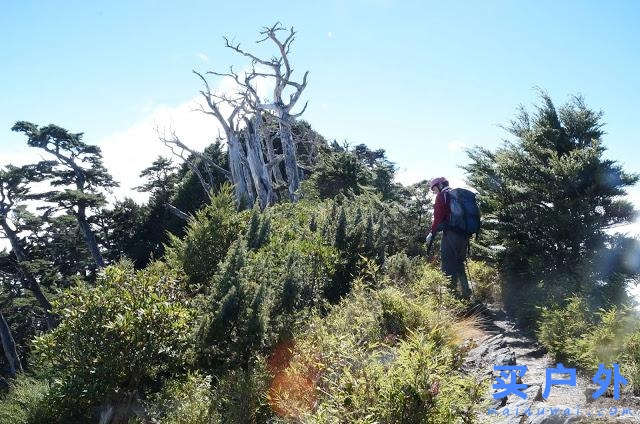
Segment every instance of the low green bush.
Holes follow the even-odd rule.
[[[302,423],[448,423],[458,421],[473,422],[483,394],[482,383],[463,375],[459,370],[464,355],[455,338],[454,313],[439,307],[429,295],[390,287],[380,290],[369,289],[357,282],[352,292],[330,310],[326,317],[314,316],[307,327],[296,337],[294,355],[288,370],[291,379],[298,375],[314,384],[306,390],[306,397],[312,401],[300,402],[300,393],[284,393],[279,398],[278,408]]]
[[[502,298],[502,293],[500,276],[498,270],[482,261],[468,260],[467,262],[468,278],[472,291],[474,297],[480,301],[492,303],[500,301]]]
[[[14,380],[10,384],[9,391],[5,394],[0,396],[0,424],[48,424],[53,422],[54,416],[53,412],[47,403],[46,397],[49,391],[49,384],[45,381],[34,378],[25,374],[21,374]]]
[[[222,372],[238,367],[247,370],[256,354],[264,353],[279,340],[290,337],[296,325],[303,322],[313,308],[321,304],[323,291],[331,281],[339,259],[336,249],[324,243],[319,234],[292,226],[290,209],[270,212],[271,229],[270,234],[256,250],[249,250],[245,241],[241,238],[231,248],[218,273],[212,280],[209,289],[211,293],[202,312],[197,338],[197,355],[201,368],[209,373],[218,375]]]
[[[460,298],[457,294],[457,288],[451,284],[451,280],[447,277],[431,263],[427,263],[422,265],[419,269],[418,274],[418,278],[411,283],[407,289],[412,296],[421,297],[425,299],[430,299],[437,305],[439,309],[452,311],[457,314],[464,310],[468,304],[468,301]]]
[[[625,377],[629,380],[630,386],[635,395],[640,395],[640,330],[637,330],[625,340],[625,344],[622,355],[622,360],[621,371]]]
[[[220,417],[222,423],[273,424],[274,414],[268,403],[268,393],[271,377],[267,371],[265,362],[262,357],[257,357],[250,370],[244,370],[238,369],[232,370],[219,380],[212,390],[215,394],[212,406]]]
[[[432,302],[424,299],[410,297],[398,289],[392,288],[386,288],[377,293],[377,297],[382,309],[381,323],[385,332],[401,337],[405,337],[409,333],[416,330],[431,331],[444,318],[452,318],[449,313],[436,305]]]
[[[593,371],[598,370],[598,365],[602,363],[609,368],[613,362],[620,362],[625,349],[625,343],[627,339],[638,326],[637,317],[633,314],[631,310],[621,307],[613,307],[607,310],[601,310],[596,313],[597,316],[595,324],[591,326],[587,332],[577,341],[577,348],[574,354],[577,358],[580,365],[588,370]]]
[[[219,424],[223,423],[218,412],[213,406],[215,395],[211,388],[211,378],[203,376],[197,373],[191,373],[184,377],[170,380],[163,386],[162,390],[151,397],[145,405],[150,417],[164,424]],[[131,424],[143,424],[139,419],[135,418]]]
[[[630,381],[629,386],[634,393],[640,393],[640,324],[637,313],[630,308],[624,307],[613,307],[589,315],[585,299],[578,297],[572,297],[562,306],[546,307],[542,309],[538,333],[538,338],[554,357],[556,361],[580,367],[591,372],[597,370],[600,363],[608,367],[615,363],[621,364],[621,373]]]
[[[52,383],[49,399],[55,407],[59,422],[89,422],[101,406],[130,404],[157,390],[162,381],[182,372],[188,363],[186,355],[191,345],[190,335],[193,322],[193,311],[188,307],[179,281],[169,267],[162,263],[155,263],[140,271],[135,271],[131,263],[125,262],[106,268],[94,287],[81,284],[66,291],[55,303],[53,312],[60,317],[60,324],[52,331],[34,340],[34,354],[40,361]]]
[[[337,249],[340,255],[340,261],[337,266],[330,286],[325,289],[324,296],[331,302],[335,303],[350,291],[355,277],[361,274],[367,266],[367,261],[373,261],[380,266],[384,264],[387,255],[395,252],[390,248],[393,244],[393,237],[384,221],[389,215],[389,210],[376,202],[374,198],[361,196],[354,199],[343,199],[339,198],[335,201],[327,202],[320,215],[322,223],[319,230],[326,242]]]
[[[429,333],[417,332],[412,334],[398,346],[396,359],[389,368],[380,374],[376,382],[378,394],[370,405],[373,413],[382,423],[449,423],[458,421],[471,422],[475,419],[484,390],[481,384],[457,371],[461,364],[462,357],[456,347],[449,344],[444,344],[439,337],[433,334],[438,330],[433,330]],[[363,410],[368,409],[363,405]]]
[[[541,318],[538,325],[537,335],[538,339],[554,358],[556,361],[574,365],[578,364],[580,355],[578,343],[582,336],[588,332],[593,322],[593,318],[589,316],[586,301],[580,297],[575,296],[568,299],[564,306],[558,305],[541,308]]]
[[[266,370],[264,359],[257,358],[253,368],[249,372],[238,369],[232,370],[223,377],[215,379],[196,372],[182,377],[170,380],[163,386],[162,390],[151,397],[145,404],[149,416],[161,424],[212,424],[235,423],[252,424],[273,423],[274,416],[267,400],[270,377]],[[136,417],[131,424],[143,424],[140,420]]]
[[[397,285],[406,285],[416,280],[418,276],[421,263],[419,259],[408,257],[405,252],[400,252],[390,256],[386,260],[384,266],[384,276],[388,279],[390,284]]]
[[[220,375],[237,367],[248,370],[255,353],[261,351],[268,339],[268,318],[269,310],[268,287],[247,278],[243,271],[248,256],[244,240],[240,239],[234,243],[220,269],[219,273],[214,277],[211,292],[198,327],[196,338],[196,356],[199,365],[205,372]]]

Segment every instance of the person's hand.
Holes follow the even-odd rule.
[[[427,235],[426,240],[426,244],[429,244],[431,241],[433,237],[433,236],[431,232]]]

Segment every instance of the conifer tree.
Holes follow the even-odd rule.
[[[605,230],[631,221],[635,214],[632,205],[624,199],[625,189],[638,182],[638,176],[625,172],[619,164],[604,157],[602,112],[597,112],[587,107],[582,97],[576,96],[557,110],[548,94],[540,92],[540,102],[533,114],[521,107],[517,116],[505,129],[513,138],[494,151],[479,146],[467,152],[472,163],[462,168],[467,171],[469,183],[477,190],[483,218],[485,244],[492,246],[503,246],[499,258],[512,269],[527,272],[538,269],[575,272],[578,265],[592,259],[608,238]]]
[[[262,219],[262,220],[258,234],[257,241],[256,249],[257,249],[268,243],[271,229],[271,219],[267,216]]]
[[[377,251],[376,254],[376,261],[380,266],[385,262],[386,258],[386,252],[385,229],[385,224],[384,219],[385,218],[381,217],[378,225],[375,238],[376,240]]]
[[[12,227],[11,215],[17,213],[26,201],[32,198],[30,192],[29,183],[35,179],[33,166],[17,167],[9,165],[4,169],[0,169],[0,237],[8,239],[12,249],[12,253],[16,261],[16,267],[20,275],[20,279],[24,282],[27,289],[31,290],[41,306],[46,312],[48,328],[52,328],[54,324],[50,311],[52,306],[41,287],[40,283],[27,265],[30,258],[27,257],[26,249],[20,234],[23,228],[16,226],[15,220]]]
[[[345,250],[347,247],[347,221],[346,214],[344,208],[341,208],[337,224],[335,233],[334,246],[341,250]]]
[[[44,194],[43,199],[49,202],[58,204],[62,208],[75,216],[83,232],[85,239],[97,268],[103,268],[105,263],[88,216],[88,211],[103,206],[106,202],[102,190],[118,186],[106,169],[103,165],[101,151],[99,147],[87,144],[82,141],[83,133],[72,133],[63,128],[53,125],[41,127],[26,121],[19,121],[12,127],[13,131],[25,133],[29,145],[43,150],[52,156],[53,160],[40,162],[38,167],[43,177],[54,187],[64,187],[64,190],[54,190]]]
[[[371,212],[367,216],[366,226],[364,236],[364,250],[366,254],[370,255],[374,255],[374,236],[373,218]]]
[[[261,349],[264,343],[268,321],[266,288],[244,278],[241,270],[245,263],[247,253],[244,240],[240,239],[233,244],[217,275],[213,279],[214,287],[208,301],[206,312],[198,328],[197,357],[200,366],[207,371],[216,374],[238,367],[247,371],[255,354]]]
[[[156,198],[167,199],[177,183],[178,177],[177,172],[177,167],[173,164],[171,160],[159,155],[150,166],[141,171],[140,178],[147,179],[145,183],[134,188],[136,190],[140,192],[147,193]]]
[[[287,263],[287,267],[282,286],[282,293],[280,299],[282,311],[286,313],[292,313],[296,307],[298,300],[300,288],[292,269],[294,260],[293,254],[290,254]]]
[[[260,217],[258,210],[257,211],[255,207],[253,208],[246,236],[247,242],[247,247],[251,250],[256,250],[259,246],[258,247],[259,242],[258,237],[259,237]]]

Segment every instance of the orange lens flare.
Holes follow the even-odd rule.
[[[300,418],[303,414],[312,410],[316,400],[315,381],[316,379],[314,373],[310,370],[306,373],[297,372],[289,368],[290,362],[293,356],[294,348],[293,340],[285,340],[276,345],[275,349],[267,360],[267,366],[268,370],[273,377],[269,390],[268,397],[269,403],[273,411],[279,416],[285,418]]]

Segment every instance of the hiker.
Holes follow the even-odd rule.
[[[466,298],[470,298],[471,292],[465,271],[465,262],[469,246],[469,241],[470,235],[463,231],[450,225],[450,220],[451,210],[450,206],[452,194],[447,178],[439,177],[430,181],[430,189],[436,196],[434,207],[433,221],[430,233],[427,235],[426,242],[430,247],[432,242],[438,231],[442,230],[443,232],[441,243],[441,268],[444,274],[451,278],[452,283],[454,287],[460,286],[462,296]]]

